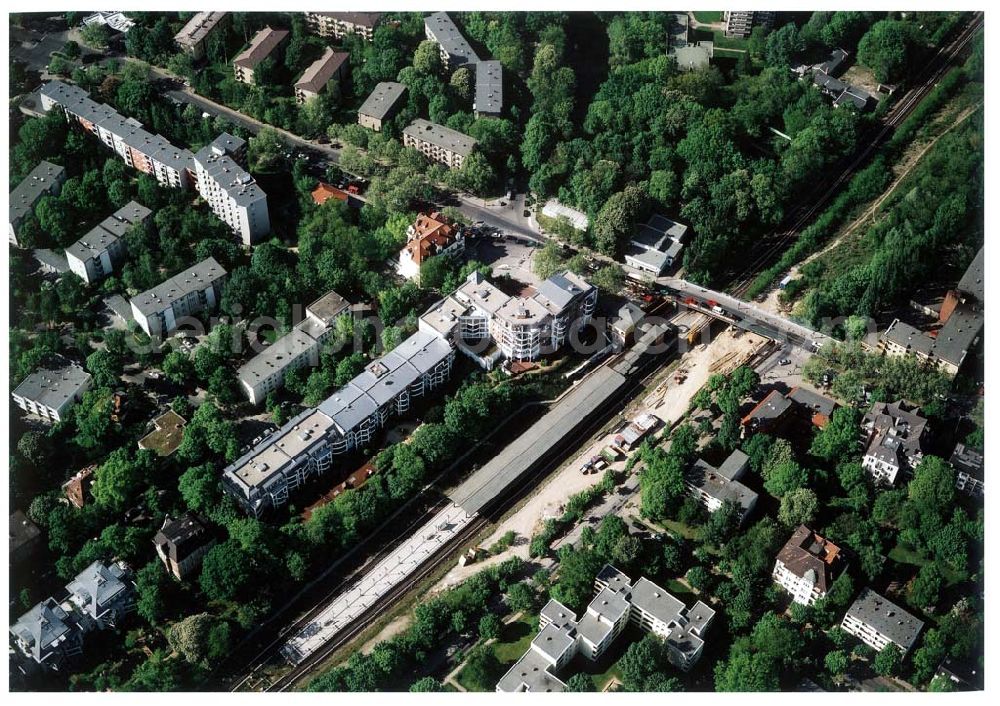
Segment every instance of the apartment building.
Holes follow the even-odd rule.
[[[465,239],[460,229],[437,211],[427,214],[421,213],[407,229],[407,244],[400,250],[398,268],[400,275],[419,284],[421,267],[429,259],[440,256],[455,256],[464,251]]]
[[[684,473],[684,480],[689,492],[703,504],[709,512],[714,512],[722,507],[725,502],[734,502],[740,510],[741,522],[752,511],[756,504],[759,495],[739,481],[746,473],[749,463],[747,455],[737,449],[717,468],[700,458],[696,459]]]
[[[417,118],[403,130],[403,138],[404,146],[416,149],[429,159],[453,169],[459,169],[478,144],[476,140],[460,132],[426,120]]]
[[[503,70],[500,61],[486,60],[479,57],[449,15],[445,12],[437,12],[425,17],[425,38],[438,44],[442,62],[448,70],[453,71],[466,65],[474,69],[475,87],[473,110],[476,116],[499,116],[503,109]]]
[[[237,81],[250,85],[255,83],[254,73],[259,64],[276,53],[290,34],[287,30],[274,29],[266,26],[254,36],[247,47],[235,57],[232,63],[234,72],[234,76]]]
[[[16,668],[23,673],[45,669],[55,671],[63,671],[68,661],[82,653],[83,639],[89,632],[117,627],[121,621],[134,607],[134,585],[129,568],[121,562],[107,564],[101,561],[95,561],[75,577],[66,587],[67,596],[60,601],[50,597],[37,604],[17,620],[10,628]]]
[[[653,214],[646,223],[637,225],[624,256],[627,265],[657,276],[680,262],[689,227],[658,214]]]
[[[193,316],[201,312],[214,310],[219,302],[227,272],[214,258],[210,257],[164,281],[159,285],[138,295],[130,300],[132,315],[144,332],[152,338],[161,339],[176,330],[184,317]]]
[[[825,597],[829,588],[846,567],[846,562],[838,546],[801,524],[778,554],[772,574],[773,581],[790,593],[794,602],[808,606]]]
[[[92,376],[78,364],[58,358],[49,365],[38,369],[21,382],[11,394],[16,405],[26,412],[39,417],[44,421],[56,423],[62,421],[70,407],[82,399],[83,394],[92,387]]]
[[[605,565],[595,580],[595,596],[579,620],[574,613],[553,598],[549,601],[539,614],[539,632],[525,653],[498,682],[496,691],[502,693],[525,692],[559,692],[565,690],[565,684],[557,675],[579,654],[591,661],[598,660],[630,622],[644,632],[651,632],[666,643],[671,664],[683,671],[689,671],[699,660],[703,651],[705,637],[716,612],[699,600],[691,609],[663,588],[643,577],[633,583],[630,578],[611,565]]]
[[[774,11],[725,11],[723,19],[725,26],[725,36],[732,38],[748,38],[755,26],[769,27],[773,24],[775,15]]]
[[[918,414],[919,409],[902,401],[891,403],[878,402],[862,419],[862,442],[866,450],[861,463],[875,482],[893,486],[901,472],[909,473],[918,465],[923,456],[928,426],[927,420]]]
[[[358,121],[359,125],[377,132],[381,131],[383,123],[396,115],[405,103],[405,98],[408,90],[405,85],[395,82],[379,82],[358,110]]]
[[[232,156],[241,154],[239,147],[243,140],[224,134],[211,143],[202,148],[193,157],[197,190],[217,216],[241,237],[244,246],[249,247],[268,234],[270,230],[267,196],[249,173]],[[230,147],[237,148],[235,152]]]
[[[774,389],[758,403],[741,421],[742,434],[745,439],[750,433],[779,433],[791,422],[797,419],[807,422],[817,428],[822,429],[828,424],[837,405],[835,401],[798,385],[785,395]]]
[[[505,294],[478,272],[473,272],[458,290],[429,309],[419,320],[419,328],[444,338],[484,368],[489,370],[501,358],[516,361],[531,361],[554,352],[564,345],[572,332],[586,326],[591,320],[597,299],[597,290],[582,278],[568,271],[554,275],[538,285],[533,293],[514,297]]]
[[[956,488],[971,497],[980,498],[984,496],[984,455],[962,443],[958,443],[955,447],[949,461],[956,471]]]
[[[160,184],[168,187],[186,189],[191,187],[192,156],[191,151],[175,147],[164,138],[144,130],[141,123],[132,118],[125,118],[108,105],[100,104],[90,99],[87,93],[78,87],[59,81],[50,81],[40,88],[41,107],[47,112],[57,107],[63,111],[68,120],[77,122],[84,129],[98,137],[106,146],[120,156],[127,165],[155,177]]]
[[[319,36],[325,38],[330,37],[341,39],[352,35],[360,37],[366,41],[372,41],[375,28],[379,25],[383,13],[363,12],[304,12],[305,19],[310,30]]]
[[[224,469],[223,487],[249,515],[259,516],[269,509],[282,506],[288,502],[289,494],[307,480],[331,472],[336,457],[365,446],[395,417],[405,415],[412,404],[443,384],[450,376],[455,351],[443,339],[419,330],[381,358],[370,363],[363,372],[333,394],[317,407],[308,409],[293,418],[277,431]]]
[[[125,237],[133,227],[147,223],[153,212],[135,201],[131,201],[92,229],[85,235],[67,248],[65,252],[69,270],[89,284],[102,280],[113,272],[121,262],[125,252]]]
[[[9,195],[9,241],[11,245],[18,246],[18,234],[27,215],[32,212],[39,201],[46,195],[58,196],[65,178],[65,169],[61,166],[42,160]]]
[[[206,51],[206,43],[210,36],[217,31],[224,30],[229,22],[229,12],[197,12],[175,37],[175,41],[181,50],[189,54],[196,61],[204,58]]]
[[[985,321],[984,304],[984,256],[982,247],[954,289],[948,291],[940,308],[936,327],[929,331],[923,331],[898,319],[894,320],[879,339],[879,348],[885,355],[896,356],[912,355],[931,368],[935,368],[952,377],[956,376],[964,363],[969,351],[979,342]]]
[[[209,549],[216,544],[216,539],[208,530],[202,520],[192,513],[187,513],[176,519],[165,518],[162,526],[152,540],[158,556],[168,571],[179,580],[183,581],[197,571]]]
[[[888,599],[866,587],[845,614],[841,626],[844,631],[856,637],[876,651],[880,651],[888,644],[895,644],[905,656],[911,651],[923,627],[924,623]]]
[[[341,84],[346,77],[349,69],[349,54],[345,52],[336,52],[331,48],[327,48],[322,56],[310,65],[304,72],[294,86],[296,99],[300,105],[315,97],[325,90],[329,83],[334,81]]]
[[[305,366],[318,366],[323,345],[333,335],[335,320],[342,315],[349,315],[350,304],[333,290],[306,307],[306,317],[287,334],[277,340],[238,369],[237,376],[245,394],[253,405],[261,404],[270,392],[280,389],[283,385],[286,372]]]

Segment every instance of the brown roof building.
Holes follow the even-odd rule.
[[[167,517],[160,531],[155,535],[153,542],[158,555],[170,573],[181,581],[199,567],[204,556],[216,541],[198,516],[188,513],[174,520]]]
[[[811,530],[804,525],[800,525],[778,554],[772,576],[774,581],[780,585],[791,594],[794,602],[809,606],[825,596],[833,582],[844,570],[846,563],[839,547]]]
[[[297,102],[301,104],[319,95],[331,81],[335,80],[339,83],[346,76],[349,66],[348,62],[349,54],[344,52],[337,52],[328,47],[323,55],[308,67],[295,85],[295,93]]]
[[[62,485],[65,494],[70,503],[79,509],[85,506],[88,492],[93,482],[93,474],[97,467],[95,464],[82,469]]]
[[[317,187],[312,192],[312,197],[315,203],[320,206],[330,199],[347,202],[350,195],[347,192],[324,182],[319,182]]]
[[[266,26],[254,36],[248,47],[239,54],[233,61],[234,74],[237,81],[249,84],[254,84],[254,72],[257,66],[268,57],[290,36],[288,30],[276,30]]]
[[[408,229],[407,233],[409,240],[400,253],[399,272],[406,278],[419,281],[420,268],[423,263],[434,256],[460,250],[464,247],[464,239],[458,229],[437,211],[429,214],[420,214],[414,223]]]

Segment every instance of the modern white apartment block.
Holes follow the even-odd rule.
[[[282,506],[288,502],[289,494],[307,480],[327,473],[334,465],[335,457],[365,446],[394,418],[406,414],[412,404],[446,382],[450,376],[454,355],[452,348],[443,339],[419,330],[382,357],[370,363],[363,372],[315,408],[308,409],[287,422],[283,427],[226,467],[223,473],[223,487],[249,515],[259,516],[269,509]]]
[[[804,525],[800,525],[779,553],[772,574],[773,580],[791,594],[793,601],[802,605],[808,606],[825,597],[831,585],[845,568],[845,562],[839,547],[811,530]]]
[[[9,243],[18,247],[18,233],[25,218],[45,195],[58,195],[65,180],[65,169],[61,166],[42,160],[10,194],[9,209]]]
[[[331,48],[327,48],[322,56],[310,65],[295,84],[294,88],[297,102],[302,104],[323,92],[331,82],[341,83],[347,75],[349,68],[349,54],[345,52],[336,52]]]
[[[266,26],[252,38],[247,48],[238,54],[232,62],[235,80],[251,85],[255,83],[254,73],[258,65],[273,54],[288,37],[290,33],[286,30],[277,30]]]
[[[132,200],[65,250],[69,270],[89,284],[99,281],[111,274],[119,265],[126,250],[124,238],[134,226],[144,224],[152,215],[151,210]]]
[[[646,223],[637,225],[629,245],[624,254],[625,262],[630,266],[657,276],[680,262],[681,256],[689,227],[655,213]]]
[[[748,38],[754,26],[770,27],[774,20],[774,11],[725,11],[723,19],[725,26],[725,36],[732,38]]]
[[[596,307],[597,289],[568,270],[553,276],[539,284],[533,293],[515,297],[505,294],[478,272],[473,272],[456,292],[434,305],[419,320],[419,328],[442,337],[486,369],[490,369],[501,357],[514,361],[533,361],[556,351],[566,343],[571,334],[589,323]]]
[[[202,59],[205,55],[206,42],[214,32],[224,29],[229,22],[228,12],[200,12],[195,14],[175,37],[175,41],[182,50],[192,56],[196,61]]]
[[[445,217],[436,211],[429,214],[421,213],[407,231],[408,243],[400,250],[398,268],[399,273],[405,278],[420,283],[421,266],[431,258],[441,256],[454,256],[464,251],[465,239],[459,227],[454,225]]]
[[[331,291],[307,307],[305,318],[293,327],[290,332],[273,343],[238,369],[237,376],[248,399],[254,405],[262,404],[269,393],[283,387],[285,374],[290,371],[301,367],[318,365],[323,344],[333,335],[335,321],[340,315],[349,314],[350,304],[335,292]]]
[[[749,468],[749,460],[746,454],[737,449],[717,468],[700,458],[695,459],[684,474],[684,480],[689,492],[704,505],[709,512],[716,512],[727,501],[735,503],[739,508],[741,520],[746,518],[756,505],[758,494],[739,481]]]
[[[130,304],[133,317],[145,333],[154,339],[161,339],[177,329],[181,319],[201,312],[214,310],[221,299],[222,288],[227,276],[226,271],[214,258],[210,257],[131,299]]]
[[[358,110],[358,121],[360,125],[376,132],[380,132],[385,121],[395,116],[403,105],[408,90],[405,85],[395,82],[379,82]]]
[[[372,41],[375,29],[381,21],[382,13],[364,12],[304,12],[305,20],[311,31],[321,37],[329,37],[341,39],[351,35],[359,36],[366,41]]]
[[[443,164],[451,169],[460,169],[466,159],[473,151],[478,143],[475,139],[457,131],[429,121],[418,118],[403,130],[403,138],[404,146],[414,148],[430,160]]]
[[[923,627],[923,622],[881,595],[865,587],[845,614],[841,626],[844,631],[856,637],[876,651],[880,651],[889,643],[895,644],[905,657],[913,647]]]
[[[892,403],[877,402],[870,412],[865,415],[862,421],[862,440],[866,450],[862,460],[862,465],[876,483],[893,486],[901,472],[910,473],[923,457],[927,426],[927,420],[918,414],[918,408],[906,405],[902,400]]]
[[[175,147],[163,137],[144,130],[142,124],[133,118],[125,118],[108,105],[100,104],[90,99],[87,93],[78,87],[59,81],[51,81],[41,86],[40,95],[42,108],[47,112],[56,107],[63,110],[68,120],[73,120],[100,139],[106,146],[120,156],[127,165],[155,177],[161,185],[185,189],[191,187],[192,153],[188,150]]]
[[[956,471],[956,489],[974,498],[982,498],[985,492],[984,463],[984,455],[960,442],[955,447],[949,461]]]
[[[14,389],[12,396],[15,404],[29,414],[35,415],[46,421],[55,423],[63,420],[68,410],[81,399],[84,393],[91,388],[93,383],[91,375],[79,365],[62,360],[58,360],[48,367],[41,368],[32,373]]]
[[[193,157],[197,189],[216,215],[241,237],[244,246],[250,247],[270,232],[267,196],[249,173],[232,156],[231,141],[237,138],[223,134],[212,143],[202,148]]]
[[[496,691],[504,693],[523,692],[557,692],[565,690],[565,683],[557,676],[578,653],[592,661],[598,660],[630,622],[645,632],[651,632],[666,643],[671,664],[686,672],[698,662],[703,651],[705,637],[716,612],[699,600],[691,609],[663,588],[645,578],[640,578],[633,584],[630,578],[611,565],[605,565],[595,580],[595,596],[579,620],[574,613],[554,599],[549,601],[539,614],[539,632],[524,655],[508,671],[497,684]]]

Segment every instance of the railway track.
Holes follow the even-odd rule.
[[[983,26],[983,15],[980,11],[953,40],[939,49],[928,61],[921,73],[926,77],[922,83],[910,89],[888,112],[883,123],[863,150],[857,154],[820,196],[804,209],[799,209],[792,225],[764,246],[763,250],[753,256],[749,265],[738,273],[726,291],[741,297],[748,289],[759,273],[792,241],[798,237],[801,231],[833,197],[844,184],[850,180],[860,165],[867,161],[893,131],[905,120],[936,85],[946,72],[952,68],[956,60],[971,43]]]

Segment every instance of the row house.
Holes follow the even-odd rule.
[[[307,101],[317,97],[332,82],[342,84],[347,75],[349,68],[349,54],[345,52],[336,52],[331,48],[327,48],[322,56],[310,65],[295,84],[294,89],[297,102],[302,105]]]
[[[408,89],[405,85],[397,82],[379,82],[358,110],[358,124],[379,133],[384,123],[396,115],[404,104]]]
[[[205,57],[207,42],[212,35],[219,31],[224,31],[229,23],[229,12],[198,12],[186,23],[182,30],[175,35],[175,42],[182,51],[188,54],[196,61]]]
[[[448,70],[453,71],[462,67],[470,67],[474,72],[475,86],[474,90],[473,111],[477,117],[501,115],[503,108],[503,71],[501,63],[495,60],[485,60],[479,57],[447,12],[437,12],[425,17],[424,23],[426,39],[438,45],[442,62]]]

